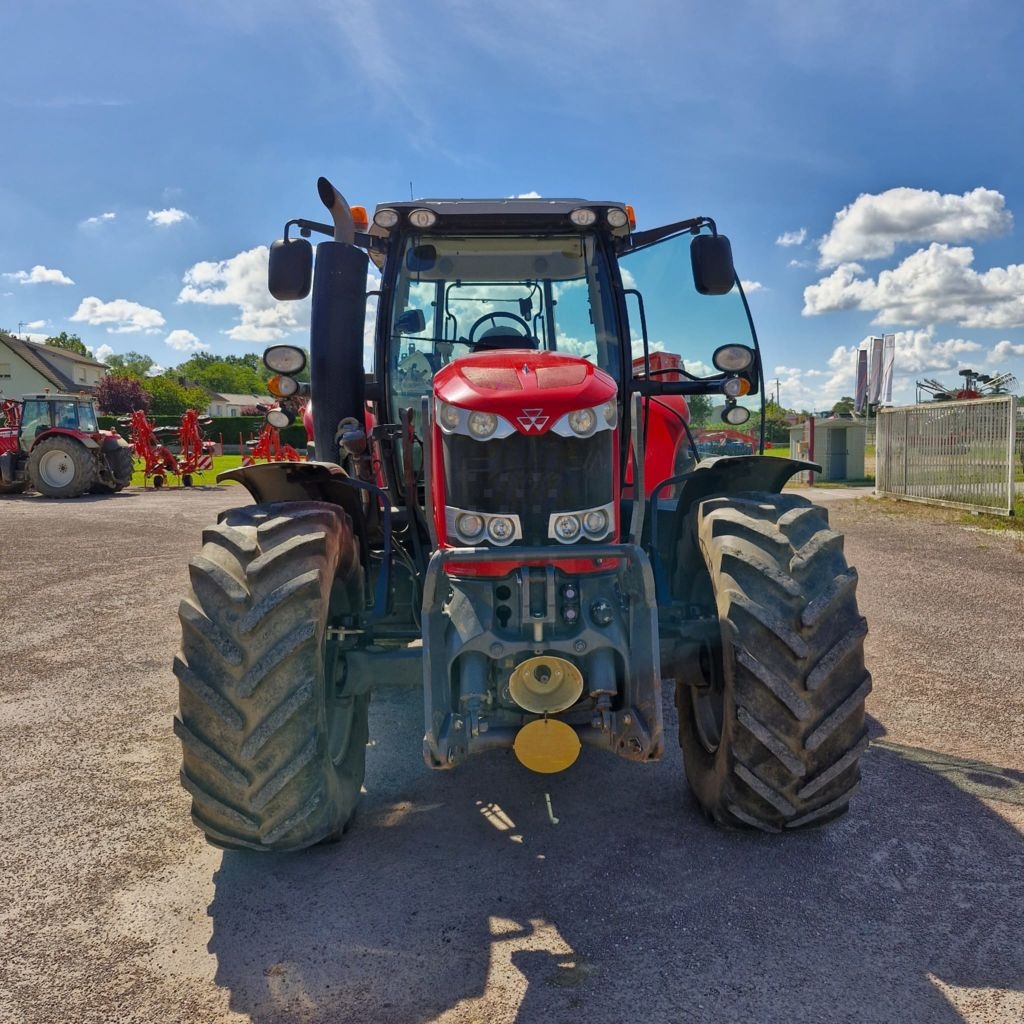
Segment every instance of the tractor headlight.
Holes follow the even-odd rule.
[[[484,521],[481,516],[471,513],[465,513],[458,516],[456,520],[456,525],[457,531],[462,539],[471,542],[481,537],[484,532]]]
[[[730,425],[737,426],[746,422],[750,417],[750,410],[745,407],[733,404],[726,407],[723,411],[721,415],[722,420]]]
[[[283,429],[289,427],[294,421],[294,417],[290,415],[282,409],[275,409],[267,413],[266,418],[266,422],[271,426],[277,429]]]
[[[734,344],[721,346],[713,352],[712,361],[714,366],[722,372],[740,373],[754,364],[754,351],[746,346]]]
[[[459,409],[444,402],[438,402],[437,418],[439,423],[442,428],[448,431],[453,431],[457,429],[461,419]]]
[[[515,524],[510,517],[500,515],[487,518],[487,533],[490,540],[497,545],[504,545],[510,543],[515,537]]]
[[[594,210],[586,208],[579,208],[572,211],[569,216],[570,221],[575,225],[579,227],[587,227],[594,224],[597,219],[597,215]]]
[[[396,210],[389,208],[384,208],[376,211],[373,219],[375,225],[388,230],[398,224],[399,216]]]
[[[612,207],[607,212],[606,218],[609,225],[614,228],[619,228],[625,226],[628,221],[628,217],[624,209],[617,207]]]
[[[575,540],[581,529],[581,524],[579,518],[572,514],[562,514],[555,517],[553,528],[556,539],[564,543],[569,543]]]
[[[602,537],[606,534],[608,529],[609,519],[607,512],[602,509],[595,509],[585,513],[583,517],[583,530],[589,535],[595,537]]]
[[[568,424],[571,430],[578,436],[585,437],[593,433],[597,423],[597,417],[592,409],[581,409],[568,413]]]
[[[496,415],[484,412],[474,411],[468,415],[468,428],[471,435],[480,440],[486,439],[495,433],[498,425],[498,419]]]
[[[555,434],[565,437],[589,438],[598,431],[614,429],[617,424],[617,401],[613,399],[599,406],[574,410],[560,417],[553,425],[551,429]]]
[[[426,229],[431,227],[437,222],[437,215],[432,210],[420,208],[412,211],[409,215],[409,220],[410,224],[419,229]]]
[[[563,544],[573,544],[584,538],[590,541],[603,541],[612,531],[614,502],[604,506],[576,511],[551,513],[548,523],[548,538]]]
[[[285,345],[275,345],[265,350],[263,358],[264,363],[273,373],[294,376],[301,372],[306,366],[306,355],[304,350],[295,346]]]

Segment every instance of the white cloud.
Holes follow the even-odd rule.
[[[102,344],[92,352],[93,358],[100,363],[106,363],[109,358],[114,354],[114,349],[110,346],[106,344]]]
[[[807,234],[807,229],[802,227],[795,231],[785,232],[776,238],[775,244],[779,246],[786,247],[798,246],[803,245],[806,240]]]
[[[146,372],[146,377],[156,377],[165,372],[166,368],[154,363]]]
[[[1016,344],[1012,343],[1008,340],[1001,340],[988,352],[986,361],[990,364],[999,363],[1015,357],[1024,357],[1024,344]]]
[[[863,276],[863,268],[857,263],[843,263],[827,277],[805,289],[803,315],[808,316],[848,309],[876,311],[876,324],[919,324],[949,322],[966,327],[999,329],[1024,326],[1024,263],[980,272],[973,269],[973,248],[934,243],[909,256],[893,269],[882,271],[876,280]]]
[[[540,193],[536,191],[531,191],[519,194],[512,197],[518,199],[537,199],[542,198]]]
[[[790,259],[787,265],[790,268],[806,269],[814,266],[812,261],[796,259]]]
[[[23,285],[46,283],[65,285],[71,285],[75,283],[72,279],[58,269],[48,268],[42,265],[36,265],[29,271],[20,271],[3,274],[6,278],[17,281]]]
[[[148,211],[146,220],[160,227],[166,227],[181,223],[192,218],[188,213],[174,207],[170,207],[159,211]]]
[[[90,227],[95,226],[112,221],[116,218],[116,213],[112,212],[104,212],[99,215],[90,217],[80,222],[80,226],[85,227]]]
[[[83,299],[75,313],[69,319],[75,322],[84,322],[94,326],[110,324],[107,328],[109,333],[132,333],[142,331],[155,334],[165,323],[164,316],[157,310],[126,299],[116,299],[106,303],[93,295]]]
[[[959,195],[903,187],[891,189],[879,194],[863,194],[836,214],[831,229],[819,242],[820,265],[824,268],[864,259],[876,259],[892,255],[900,242],[955,242],[993,237],[1009,230],[1013,222],[1012,214],[1006,210],[1004,196],[997,191],[981,188]]]
[[[294,302],[279,302],[270,295],[267,285],[267,270],[269,251],[266,246],[259,246],[225,260],[199,262],[187,270],[183,278],[184,286],[178,296],[178,303],[236,306],[240,313],[239,323],[225,332],[233,340],[265,342],[280,338],[300,328],[299,313],[306,313],[307,305]]]
[[[190,331],[182,329],[177,329],[170,332],[165,339],[165,343],[177,351],[184,352],[193,352],[203,350],[208,350],[210,346],[200,341],[198,337]]]
[[[37,330],[48,326],[48,320],[34,320],[36,321],[27,322],[24,326],[30,330]]]
[[[757,281],[749,280],[741,280],[741,285],[745,293],[749,294],[756,291],[764,290],[763,284]]]

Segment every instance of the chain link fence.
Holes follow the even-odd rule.
[[[1024,438],[1015,396],[1007,395],[984,399],[942,402],[880,410],[877,422],[876,492],[882,495],[1004,515],[1013,515],[1016,479],[1020,476],[1022,446]]]

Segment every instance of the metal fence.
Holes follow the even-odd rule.
[[[1018,418],[1016,397],[1009,395],[977,400],[940,402],[880,410],[877,422],[876,492],[883,495],[1005,515],[1013,514],[1016,478],[1021,456],[1017,435]]]

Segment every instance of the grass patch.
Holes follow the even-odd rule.
[[[213,469],[192,475],[195,486],[210,486],[216,484],[216,477],[219,472],[239,467],[242,460],[241,455],[222,455],[213,457]],[[147,482],[144,477],[144,462],[140,459],[135,459],[135,469],[130,486],[137,487],[152,486],[152,478]],[[180,486],[180,480],[176,477],[168,476],[166,486]],[[225,482],[232,485],[234,481]]]

